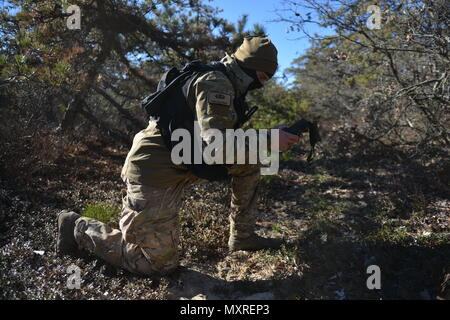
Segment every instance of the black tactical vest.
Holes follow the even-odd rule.
[[[188,99],[188,92],[191,85],[197,77],[206,72],[215,71],[219,71],[223,73],[228,77],[226,68],[221,62],[214,62],[210,64],[204,64],[199,61],[194,61],[184,66],[181,71],[173,67],[164,74],[158,84],[157,91],[149,95],[142,101],[141,105],[149,118],[155,119],[166,146],[171,151],[174,146],[177,142],[171,142],[171,136],[173,131],[179,128],[189,129],[192,138],[194,133],[193,126],[196,117],[195,105],[194,110],[189,106]],[[194,152],[194,144],[192,140],[191,160],[191,164],[185,164],[195,176],[211,181],[225,180],[229,178],[227,168],[229,165],[221,164],[207,165],[206,163],[198,164],[193,164]],[[251,118],[257,107],[250,108],[245,101],[245,94],[239,97],[235,94],[234,105],[238,120],[235,129],[240,127]]]

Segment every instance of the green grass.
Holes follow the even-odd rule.
[[[315,173],[317,174],[312,174],[311,177],[312,178],[320,184],[333,180],[333,177],[332,177],[327,174]]]
[[[86,205],[82,211],[82,216],[94,219],[113,226],[118,226],[118,218],[120,214],[121,209],[115,205],[105,202],[91,202]]]
[[[396,244],[403,245],[407,245],[413,242],[414,238],[407,231],[406,226],[400,226],[396,227],[388,224],[377,230],[369,234],[366,239],[370,243]]]
[[[266,187],[268,187],[273,184],[276,183],[280,184],[283,183],[283,179],[280,176],[276,175],[262,175],[260,180],[260,184]]]
[[[280,234],[282,233],[282,228],[279,224],[275,223],[271,225],[271,227],[272,231]]]

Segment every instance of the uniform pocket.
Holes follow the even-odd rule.
[[[231,118],[233,118],[233,115],[234,113],[230,106],[221,105],[217,104],[208,104],[207,112],[209,116],[227,116]]]

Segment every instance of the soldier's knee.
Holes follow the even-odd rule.
[[[157,256],[153,255],[150,258],[143,248],[143,254],[140,258],[136,260],[131,268],[126,268],[133,272],[141,275],[148,276],[158,276],[169,274],[176,270],[179,265],[179,257],[177,252],[169,252],[163,256]]]
[[[160,274],[166,274],[170,273],[176,269],[179,265],[179,255],[178,248],[174,246],[168,245],[169,246],[159,248],[158,250],[152,250],[148,248],[143,248],[142,250],[144,255],[147,259],[149,263],[150,268],[153,273]]]

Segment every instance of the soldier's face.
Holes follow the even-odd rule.
[[[258,79],[263,86],[267,80],[268,81],[271,78],[264,72],[260,71],[256,71],[256,76],[257,74]]]

